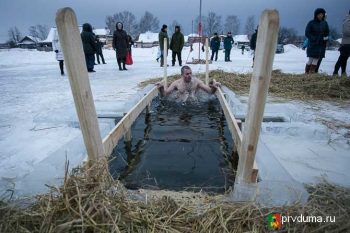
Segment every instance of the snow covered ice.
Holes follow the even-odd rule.
[[[17,195],[30,194],[46,190],[45,184],[55,184],[63,177],[66,157],[71,168],[80,164],[84,160],[85,150],[67,76],[61,76],[58,65],[53,52],[41,52],[34,50],[10,49],[12,50],[0,50],[0,156],[0,196],[8,189],[14,190]],[[277,112],[299,126],[287,127],[281,123],[263,123],[261,139],[274,154],[290,174],[299,182],[315,182],[317,178],[324,174],[332,181],[350,187],[350,176],[346,167],[350,162],[349,140],[343,137],[344,132],[333,132],[319,122],[319,117],[338,120],[344,122],[350,122],[350,105],[342,106],[317,102],[311,105],[294,101],[284,103],[274,102],[272,98],[266,106],[266,113]],[[162,77],[164,71],[155,60],[159,48],[133,48],[134,65],[128,67],[128,71],[118,71],[114,51],[103,50],[107,64],[95,66],[96,73],[89,74],[95,104],[98,115],[110,114],[121,115],[129,109],[124,104],[139,91],[138,83],[151,78]],[[290,45],[285,45],[285,53],[275,55],[273,69],[279,69],[287,73],[303,73],[306,60],[305,51]],[[230,72],[247,73],[252,71],[252,55],[247,51],[243,56],[238,48],[231,51],[231,62],[224,62],[224,53],[220,50],[218,61],[210,65],[210,70],[220,69]],[[339,51],[327,51],[326,56],[322,62],[320,72],[332,74],[335,63],[339,55]],[[115,126],[114,119],[99,119],[100,129],[103,137]],[[191,54],[188,47],[182,51],[183,62],[198,58],[198,45],[194,45],[194,50]],[[236,96],[233,101],[236,101],[237,114],[245,114],[246,97]],[[205,65],[190,65],[194,74],[205,72]],[[180,74],[180,66],[168,67],[168,75]],[[171,63],[171,55],[168,55],[168,64]],[[201,58],[205,59],[205,53],[201,53]],[[350,73],[349,66],[346,73]]]

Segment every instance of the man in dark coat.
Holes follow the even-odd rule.
[[[163,24],[165,25],[162,25],[161,31],[160,31],[158,36],[159,40],[159,45],[161,54],[160,59],[161,57],[161,62],[160,66],[163,67],[164,63],[164,38],[168,39],[167,40],[167,49],[166,54],[168,54],[169,44],[169,38],[167,32],[167,25]]]
[[[327,44],[329,34],[329,30],[328,23],[324,19],[326,12],[323,8],[317,8],[314,13],[314,19],[309,22],[306,27],[305,31],[305,35],[308,39],[307,56],[309,59],[305,67],[305,74],[311,73],[315,73],[318,61],[325,56],[326,42]]]
[[[234,40],[233,40],[231,32],[228,32],[227,35],[224,40],[225,57],[225,62],[231,62],[230,57],[230,55],[233,43],[234,43]]]
[[[98,35],[97,37],[96,35],[96,44],[97,50],[96,55],[98,64],[100,64],[100,60],[99,57],[101,57],[102,63],[105,64],[106,64],[104,58],[102,50],[103,44],[99,39]]]
[[[214,33],[214,37],[211,39],[210,43],[210,47],[212,51],[211,60],[212,61],[213,61],[214,55],[215,53],[215,61],[217,61],[219,48],[220,48],[220,39],[217,33]]]
[[[126,57],[128,45],[128,38],[127,34],[123,28],[123,24],[120,22],[119,21],[116,25],[116,29],[114,32],[113,37],[113,41],[112,45],[114,50],[116,51],[116,55],[119,68],[120,71],[125,70],[127,70],[125,66]],[[123,63],[123,67],[122,69],[121,63]]]
[[[83,25],[83,30],[81,34],[82,44],[83,42],[83,48],[85,56],[86,63],[88,71],[89,72],[96,72],[92,69],[94,68],[95,60],[95,54],[97,50],[96,46],[95,39],[94,35],[92,31],[92,27],[90,24],[86,23],[84,24]]]
[[[170,50],[172,50],[172,66],[174,66],[175,65],[176,57],[177,56],[180,67],[182,64],[181,54],[184,44],[184,35],[181,33],[180,26],[175,26],[175,32],[172,36],[170,44]]]

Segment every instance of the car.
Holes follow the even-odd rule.
[[[276,51],[276,53],[284,53],[284,48],[283,44],[277,44]]]

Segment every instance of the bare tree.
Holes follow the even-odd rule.
[[[117,13],[112,16],[107,16],[106,19],[106,25],[112,34],[116,28],[116,23],[119,22],[123,23],[124,30],[133,37],[136,37],[137,35],[137,24],[135,15],[129,11],[122,11],[124,12],[119,12]]]
[[[335,40],[341,38],[341,35],[336,28],[337,27],[331,26],[329,26],[329,36],[330,40]]]
[[[245,33],[248,35],[249,39],[254,32],[256,27],[255,18],[254,16],[249,16],[247,19],[245,26]]]
[[[175,31],[175,26],[180,26],[181,30],[182,28],[180,23],[179,23],[175,20],[173,20],[173,21],[168,29],[168,35],[171,36]]]
[[[29,30],[29,35],[41,39],[39,40],[43,40],[46,39],[49,32],[49,27],[46,25],[41,25],[39,24],[35,26],[30,26],[28,30]]]
[[[21,40],[22,36],[21,33],[17,27],[16,26],[11,28],[8,31],[9,41],[12,42],[17,43]]]
[[[278,38],[278,43],[285,44],[290,43],[292,44],[297,42],[298,41],[298,37],[296,29],[292,28],[281,27],[279,31]]]
[[[239,31],[240,23],[240,22],[237,16],[233,15],[229,15],[228,17],[227,15],[224,26],[226,32],[230,32],[234,35],[237,35]]]
[[[206,29],[205,31],[206,35],[210,36],[214,34],[215,32],[220,33],[222,31],[221,16],[217,16],[214,12],[209,12],[205,22],[206,24]]]
[[[151,13],[147,11],[146,11],[144,15],[144,16],[141,17],[139,25],[139,32],[142,33],[143,33],[147,31],[152,31],[154,32],[159,30],[159,21],[157,17],[156,17]]]

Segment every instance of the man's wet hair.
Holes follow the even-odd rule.
[[[183,75],[185,70],[189,69],[190,70],[192,69],[188,66],[186,65],[182,67],[181,70],[181,75]]]

